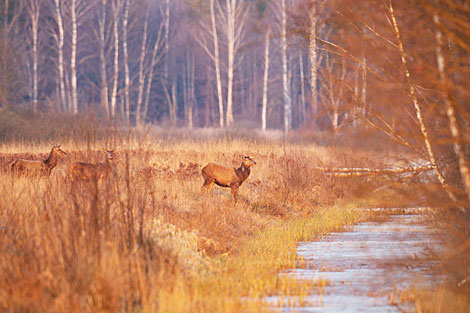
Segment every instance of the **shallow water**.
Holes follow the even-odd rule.
[[[396,292],[417,285],[430,285],[437,282],[440,278],[429,270],[433,264],[429,259],[425,260],[430,248],[435,248],[438,241],[437,232],[426,226],[422,222],[422,217],[418,215],[392,215],[384,222],[370,222],[357,224],[348,232],[334,233],[318,241],[300,243],[297,249],[299,258],[303,257],[306,267],[288,270],[281,274],[300,279],[318,280],[322,279],[330,282],[322,294],[315,293],[306,297],[303,307],[277,307],[273,310],[283,312],[391,312],[414,311],[412,303],[399,303]],[[274,296],[267,300],[272,303],[279,303],[279,299]]]

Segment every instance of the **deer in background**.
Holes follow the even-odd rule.
[[[114,166],[113,162],[114,158],[114,150],[104,150],[107,152],[106,159],[104,163],[94,163],[76,162],[70,165],[68,171],[72,181],[82,180],[83,181],[98,181],[106,178],[112,171]]]
[[[57,164],[58,158],[67,155],[64,151],[60,149],[60,145],[54,145],[51,150],[49,155],[47,159],[43,160],[32,160],[18,159],[11,163],[10,166],[12,173],[25,175],[44,176],[49,176],[54,168]]]
[[[207,191],[209,194],[214,184],[223,187],[227,187],[231,188],[231,192],[236,204],[238,196],[238,190],[242,183],[247,179],[250,174],[250,167],[257,163],[248,156],[242,158],[242,162],[239,168],[229,168],[216,164],[210,163],[203,168],[201,172],[204,179],[204,183],[201,187],[201,192]]]

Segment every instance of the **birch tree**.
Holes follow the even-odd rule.
[[[262,130],[264,131],[266,130],[267,118],[266,113],[267,115],[268,87],[269,65],[269,61],[270,39],[270,35],[271,31],[269,27],[265,34],[265,43],[264,66],[263,85],[262,108],[261,118],[262,122]]]
[[[462,133],[456,116],[457,108],[454,100],[450,93],[448,80],[446,70],[446,62],[443,51],[444,47],[443,36],[441,30],[442,26],[437,11],[433,15],[433,21],[436,27],[436,57],[440,84],[445,96],[444,99],[446,109],[446,113],[449,123],[450,132],[453,140],[453,145],[454,151],[458,160],[461,178],[467,198],[470,204],[470,171],[467,159],[466,160],[465,151],[462,142]]]
[[[300,123],[303,123],[305,119],[305,107],[306,103],[305,96],[305,83],[304,64],[304,60],[303,53],[302,49],[299,49],[299,65],[300,85],[300,100],[299,102],[300,110],[299,114],[301,118]]]
[[[39,19],[42,1],[40,0],[31,0],[27,6],[27,11],[31,21],[31,26],[32,48],[32,71],[33,69],[32,78],[32,93],[33,109],[36,113],[38,104],[38,45],[39,23]]]
[[[418,121],[425,145],[429,160],[439,181],[449,197],[452,201],[457,202],[457,199],[451,190],[440,169],[437,164],[435,156],[429,137],[427,128],[424,122],[422,111],[416,92],[416,88],[412,82],[410,73],[401,37],[401,35],[395,15],[394,8],[391,0],[388,1],[388,10],[392,23],[393,30],[394,30],[403,67],[405,71],[406,82],[408,86],[410,95],[414,106],[416,116]]]
[[[147,32],[149,16],[149,10],[145,14],[142,35],[141,47],[141,51],[139,59],[138,82],[138,93],[137,97],[135,114],[136,118],[136,125],[141,126],[141,108],[143,99],[145,79],[144,72],[144,65],[146,53],[147,39]]]
[[[291,129],[292,119],[292,107],[288,76],[287,48],[287,11],[286,0],[281,0],[281,49],[282,71],[283,93],[284,115],[284,131],[287,132]]]
[[[71,0],[71,4],[70,8],[71,14],[72,32],[71,37],[72,42],[71,45],[71,57],[70,61],[71,77],[71,106],[73,114],[78,114],[77,76],[76,62],[77,60],[77,30],[78,26],[77,17],[77,0]]]
[[[218,102],[219,116],[219,127],[224,128],[224,106],[222,90],[222,86],[220,64],[219,37],[217,28],[217,24],[215,12],[215,4],[214,0],[210,0],[209,5],[210,17],[211,23],[208,27],[203,20],[199,25],[201,29],[200,35],[195,39],[198,43],[203,49],[214,63],[214,67],[216,79],[217,98]],[[213,50],[211,50],[208,43],[207,44],[206,36],[209,36],[212,41]]]
[[[195,99],[195,68],[194,55],[187,51],[185,55],[185,62],[183,70],[183,83],[184,97],[185,113],[187,121],[187,127],[192,130],[193,126],[193,114]]]
[[[317,12],[317,0],[312,1],[309,13],[310,26],[309,29],[309,46],[308,53],[309,51],[310,71],[311,99],[311,110],[312,114],[316,114],[318,105],[317,100],[318,96],[317,91],[317,19],[318,21]]]
[[[123,52],[124,74],[124,104],[121,108],[121,114],[128,123],[130,122],[130,79],[129,63],[128,48],[128,30],[129,8],[129,0],[124,0],[123,27],[122,31],[123,33]]]
[[[100,62],[101,84],[101,104],[105,111],[108,118],[110,115],[108,102],[108,98],[109,94],[108,89],[107,75],[106,66],[106,59],[105,55],[106,41],[105,35],[106,19],[107,0],[100,0],[101,8],[100,6],[101,12],[98,20],[99,30],[99,46]]]
[[[57,63],[58,71],[58,77],[59,93],[60,103],[62,108],[67,111],[71,111],[71,107],[69,105],[66,100],[65,80],[64,57],[64,35],[63,14],[62,10],[63,0],[54,0],[55,10],[55,20],[57,27],[58,33],[53,35],[57,43],[58,57]]]
[[[154,78],[154,69],[164,54],[159,53],[161,49],[165,42],[165,40],[162,36],[163,27],[163,23],[161,23],[158,31],[156,39],[153,46],[148,75],[145,92],[145,99],[143,111],[142,115],[144,119],[146,119],[149,106],[150,92]]]
[[[120,44],[119,46],[120,40],[119,31],[120,13],[122,5],[122,0],[112,0],[113,22],[113,34],[114,52],[113,73],[112,88],[110,101],[111,105],[111,117],[115,118],[116,114],[117,94],[119,72],[119,50]],[[121,115],[124,116],[124,114]]]

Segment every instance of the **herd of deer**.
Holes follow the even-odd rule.
[[[250,174],[250,168],[257,163],[248,156],[244,156],[239,168],[228,168],[217,164],[211,163],[207,164],[201,171],[204,181],[200,191],[209,193],[214,185],[230,188],[235,202],[237,202],[238,194],[238,189]],[[54,145],[51,150],[49,156],[44,160],[32,160],[18,159],[10,164],[11,172],[18,175],[37,176],[49,176],[54,168],[57,164],[58,158],[67,155],[64,151],[60,149],[60,145]],[[113,170],[114,150],[106,150],[107,153],[105,163],[97,163],[75,162],[68,167],[68,175],[72,181],[98,181],[106,178]]]

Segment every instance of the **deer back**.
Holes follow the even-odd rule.
[[[40,160],[31,160],[19,159],[15,161],[10,165],[12,172],[19,174],[32,175],[48,175],[50,174],[50,170],[48,166],[46,165],[44,161]]]

